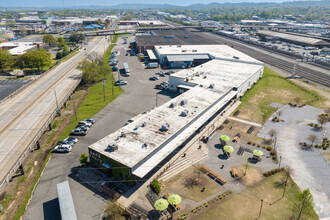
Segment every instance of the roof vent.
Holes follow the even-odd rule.
[[[172,108],[173,108],[178,105],[177,104],[176,102],[172,102],[169,107]]]
[[[176,47],[181,47],[181,45],[179,45]]]
[[[147,148],[148,144],[149,143],[145,142],[144,143],[142,146],[142,148]]]
[[[183,99],[182,101],[181,99],[180,105],[182,106],[186,104],[187,104],[188,99],[187,101],[187,99]]]
[[[212,83],[209,85],[209,88],[213,89],[215,85]]]
[[[188,110],[185,110],[181,112],[180,116],[182,117],[186,117],[188,114]]]
[[[180,52],[187,52],[187,50],[183,50]]]
[[[192,49],[192,52],[196,52],[198,51],[194,49],[193,51]]]
[[[205,75],[202,77],[205,79],[208,77]]]
[[[165,123],[165,125],[164,123],[160,129],[160,131],[167,131],[169,129],[170,125],[167,123]]]
[[[233,57],[233,58],[238,60],[239,58],[240,57],[234,56]]]
[[[200,87],[203,87],[203,84],[200,84]]]
[[[112,142],[111,144],[110,142],[106,149],[106,151],[111,151],[111,152],[119,150],[118,149],[118,144]]]
[[[141,127],[141,125],[136,125],[134,129],[132,130],[138,130],[139,127]]]
[[[141,127],[145,127],[147,124],[148,123],[144,122],[141,124]]]

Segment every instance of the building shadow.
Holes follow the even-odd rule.
[[[67,176],[69,177],[75,181],[91,191],[100,198],[104,200],[108,200],[109,198],[110,197],[106,194],[100,191],[93,187],[91,186],[96,184],[98,180],[95,180],[95,182],[91,182],[87,180],[82,179],[84,178],[79,178],[79,175],[77,171],[80,167],[74,167],[72,168],[71,169],[71,173]]]
[[[178,96],[179,95],[181,95],[179,93],[171,92],[168,90],[162,90],[160,91],[156,94],[167,96],[171,98],[174,98]]]
[[[50,200],[44,203],[43,202],[43,206],[44,220],[61,220],[61,216],[59,202],[58,198],[57,198]]]

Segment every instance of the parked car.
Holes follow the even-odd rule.
[[[63,153],[67,153],[71,151],[72,150],[72,146],[70,145],[58,145],[54,148],[54,152]]]
[[[127,125],[133,122],[135,120],[130,119],[124,124]]]
[[[95,119],[91,118],[90,118],[83,120],[93,124],[95,123]]]
[[[78,126],[84,126],[91,127],[92,125],[92,123],[90,122],[84,121],[80,121],[78,124]]]
[[[86,135],[87,133],[88,132],[84,130],[79,127],[71,131],[71,134],[74,135]]]
[[[71,141],[75,143],[79,142],[77,141],[79,140],[75,137],[68,136],[70,137],[67,138],[63,140],[66,140]]]
[[[75,143],[72,141],[66,140],[62,140],[64,141],[60,141],[56,144],[59,145],[68,145],[73,146]]]
[[[155,81],[159,79],[159,77],[157,76],[153,76],[148,79],[154,81]]]
[[[156,71],[156,75],[164,74],[163,73],[163,71],[161,70],[157,72]]]
[[[119,80],[115,82],[115,84],[116,86],[121,85],[127,85],[127,81]]]
[[[158,76],[165,77],[166,76],[163,72],[158,74],[160,75]]]
[[[118,67],[116,66],[112,66],[112,71],[118,71]]]
[[[155,85],[156,90],[157,89],[161,89],[161,90],[169,88],[163,84],[161,84],[157,85],[159,84]]]

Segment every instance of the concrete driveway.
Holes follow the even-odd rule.
[[[130,69],[131,77],[120,77],[129,83],[123,87],[124,93],[94,116],[96,122],[91,128],[88,134],[83,137],[78,137],[79,141],[74,147],[72,152],[68,154],[55,154],[47,166],[37,186],[30,204],[23,219],[27,220],[46,219],[59,219],[60,213],[57,198],[56,184],[68,179],[77,215],[79,220],[99,219],[103,207],[106,201],[104,197],[91,189],[86,184],[75,178],[70,177],[72,169],[80,165],[78,160],[82,152],[88,152],[88,146],[93,143],[123,126],[127,120],[143,112],[150,110],[156,106],[156,95],[158,92],[158,104],[160,105],[170,100],[173,94],[153,89],[156,83],[168,80],[168,77],[161,78],[159,81],[148,81],[149,77],[153,76],[159,70],[155,69],[145,70],[143,65],[138,61],[136,56],[125,56],[125,51],[129,44],[122,44],[123,40],[119,38],[117,46],[113,49],[119,51],[117,58],[119,62],[118,66],[122,69],[122,62],[128,62]],[[134,39],[130,36],[129,42]],[[118,77],[116,72],[114,76]]]
[[[275,122],[269,121],[265,124],[264,129],[258,136],[267,137],[269,129],[274,129],[278,132],[277,137],[277,146],[278,154],[282,156],[282,164],[293,169],[293,178],[301,190],[309,188],[314,198],[315,209],[320,219],[330,219],[330,165],[320,153],[325,150],[305,149],[299,146],[299,142],[303,142],[310,143],[305,139],[311,134],[316,135],[318,140],[314,144],[320,144],[323,136],[330,137],[330,124],[323,125],[323,129],[314,129],[308,126],[309,123],[317,123],[317,115],[323,114],[323,110],[318,109],[310,106],[306,106],[301,108],[296,108],[288,106],[284,106],[282,110],[282,116],[279,118],[285,122]]]

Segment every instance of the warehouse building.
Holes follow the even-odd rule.
[[[211,58],[208,62],[190,69],[180,71],[170,76],[169,82],[171,91],[183,93],[167,103],[135,117],[134,121],[89,146],[90,163],[101,170],[109,176],[121,180],[129,185],[134,185],[138,180],[146,179],[177,153],[188,141],[197,136],[200,131],[214,118],[223,113],[224,109],[245,93],[248,88],[258,81],[263,72],[263,63],[227,46],[221,45],[212,45],[198,46],[188,45],[184,47],[162,46],[155,47],[159,57],[181,56],[187,52],[195,50],[200,51],[201,55],[206,55]]]
[[[0,49],[4,49],[8,50],[10,54],[14,56],[21,55],[31,50],[35,50],[41,47],[42,47],[43,44],[40,41],[39,43],[35,42],[5,42],[0,44]]]
[[[258,31],[258,35],[262,35],[270,38],[274,40],[281,40],[290,43],[292,43],[307,46],[321,47],[328,46],[330,45],[330,43],[326,42],[326,41],[314,38],[306,37],[299,36],[290,34],[283,33],[271,31],[261,30],[263,31]]]
[[[196,34],[196,33],[190,30],[155,30],[146,34],[136,36],[137,52],[140,53],[144,53],[148,49],[154,49],[155,45],[209,45],[220,44],[211,38]]]

